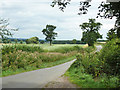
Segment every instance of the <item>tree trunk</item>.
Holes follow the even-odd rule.
[[[88,43],[88,46],[94,46],[94,43]]]
[[[118,27],[117,30],[117,37],[120,38],[120,27]]]
[[[50,47],[52,45],[52,41],[50,41]]]

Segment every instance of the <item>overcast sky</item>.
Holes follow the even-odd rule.
[[[104,1],[102,0],[92,0],[91,4],[93,5],[90,7],[87,15],[77,15],[77,14],[79,11],[79,1],[81,0],[72,0],[70,5],[68,5],[64,12],[60,11],[57,6],[53,8],[50,5],[53,0],[2,0],[0,4],[0,17],[7,19],[9,19],[9,23],[10,23],[9,27],[12,28],[19,28],[19,31],[15,32],[14,33],[13,38],[29,38],[35,36],[39,37],[40,39],[44,39],[45,37],[42,33],[42,31],[48,23],[49,24],[57,26],[57,28],[55,30],[58,34],[57,40],[70,40],[75,39],[80,40],[82,36],[82,31],[79,26],[81,24],[84,22],[88,22],[88,19],[91,18],[96,18],[98,11],[98,7],[101,1]],[[104,19],[98,18],[97,21],[98,22],[102,23],[103,25],[101,28],[100,32],[103,36],[103,39],[106,39],[106,34],[108,31],[110,29],[114,27],[115,19],[115,18],[111,20],[109,19]]]

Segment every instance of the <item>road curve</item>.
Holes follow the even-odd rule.
[[[2,79],[2,88],[40,88],[45,87],[43,86],[47,84],[47,83],[56,79],[65,73],[66,71],[75,60],[72,60],[72,61],[62,64],[49,68],[46,68],[32,71],[23,73],[10,76],[4,77]]]

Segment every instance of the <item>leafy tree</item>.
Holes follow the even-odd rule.
[[[26,40],[26,43],[28,44],[35,43],[33,44],[38,44],[39,42],[39,38],[37,37],[33,37],[31,38]]]
[[[45,39],[48,41],[50,41],[50,47],[52,44],[53,39],[55,39],[55,38],[57,35],[58,34],[53,31],[56,29],[56,26],[50,25],[46,25],[46,28],[42,30],[43,34],[47,37]]]
[[[77,42],[76,38],[75,40],[74,38],[72,41],[73,44],[76,44]]]
[[[8,44],[8,42],[7,38],[3,38],[2,41],[2,42],[6,44],[7,42]]]
[[[114,28],[110,29],[108,33],[107,32],[107,37],[105,37],[109,40],[113,40],[111,39],[117,38],[116,29],[112,29]]]
[[[9,24],[8,21],[9,20],[1,19],[0,17],[0,36],[2,39],[8,37],[6,36],[10,36],[14,35],[10,32],[13,31],[17,31],[19,29],[13,29],[7,28]]]
[[[46,41],[43,40],[41,40],[40,43],[42,44]]]
[[[23,40],[20,40],[20,44],[23,44]]]
[[[88,43],[89,46],[93,46],[95,41],[100,38],[102,38],[102,34],[101,36],[100,33],[98,31],[100,28],[102,24],[98,22],[95,22],[95,19],[89,19],[89,22],[88,23],[86,22],[80,25],[80,26],[83,31],[83,36],[81,40],[87,43]]]
[[[100,6],[97,7],[99,8],[98,12],[99,10],[98,14],[97,19],[99,16],[104,18],[108,18],[113,19],[111,18],[116,17],[116,23],[115,24],[117,32],[117,37],[120,38],[120,0],[118,0],[115,2],[114,0],[108,3],[102,2],[101,2]],[[85,1],[80,1],[79,6],[80,4],[79,11],[78,15],[79,13],[79,15],[83,14],[87,14],[89,6],[90,7],[91,6],[90,3],[92,0],[83,0]],[[63,10],[67,7],[68,3],[69,5],[71,0],[55,0],[53,1],[51,6],[54,7],[56,5],[58,5],[59,9],[63,11],[65,11]]]

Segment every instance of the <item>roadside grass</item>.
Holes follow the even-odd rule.
[[[65,74],[65,76],[68,76],[71,83],[72,82],[74,85],[75,83],[78,87],[83,88],[116,88],[117,84],[119,80],[119,77],[115,76],[117,77],[114,76],[109,79],[108,78],[107,76],[103,76],[98,78],[93,78],[93,76],[89,74],[85,73],[81,73],[80,71],[76,71],[75,69],[71,71],[67,71]]]
[[[43,68],[51,67],[57,65],[70,61],[76,58],[77,57],[75,57],[77,53],[82,51],[83,49],[83,45],[59,45],[49,46],[49,47],[45,49],[48,45],[43,46],[44,48],[44,49],[38,45],[28,45],[22,44],[24,45],[17,44],[15,45],[4,45],[2,49],[2,77],[16,74],[29,71],[35,70]]]
[[[105,44],[103,48],[100,52],[98,52],[90,53],[93,51],[89,49],[91,48],[86,48],[85,52],[77,55],[77,59],[71,66],[65,74],[67,76],[68,76],[71,82],[78,85],[81,88],[119,88],[120,86],[120,71],[119,73],[120,68],[119,63],[120,65],[120,49],[118,44],[116,43],[120,42],[120,40],[119,39],[115,39]]]
[[[71,56],[73,57],[70,57],[66,59],[64,59],[54,62],[46,63],[48,62],[41,64],[42,65],[38,68],[33,66],[27,66],[26,69],[22,68],[18,69],[14,71],[14,70],[9,69],[5,71],[2,71],[2,75],[0,77],[3,77],[17,74],[26,72],[40,69],[45,68],[51,67],[54,66],[65,63],[74,59],[75,59],[75,56]]]

